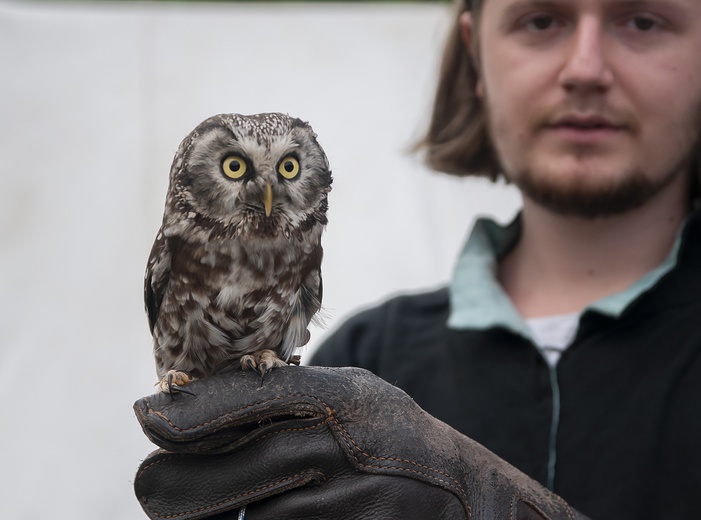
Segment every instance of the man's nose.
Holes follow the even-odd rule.
[[[567,45],[565,60],[560,76],[561,85],[568,91],[604,91],[610,87],[614,77],[609,65],[609,57],[607,53],[606,36],[599,20],[593,16],[580,19]]]

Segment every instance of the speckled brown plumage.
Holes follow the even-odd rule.
[[[182,385],[190,378],[199,378],[244,366],[264,372],[278,364],[292,361],[295,350],[309,341],[308,323],[320,308],[322,292],[320,265],[322,260],[321,235],[326,224],[327,198],[332,180],[327,158],[309,124],[279,113],[251,115],[223,114],[209,118],[196,127],[181,143],[172,165],[163,221],[149,257],[145,281],[145,303],[154,342],[154,356],[162,390],[168,373],[185,372],[175,380]],[[274,356],[259,357],[264,350],[271,350]]]

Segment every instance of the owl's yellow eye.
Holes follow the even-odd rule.
[[[222,172],[228,177],[234,179],[240,179],[245,175],[248,169],[247,163],[241,156],[235,155],[230,155],[225,158],[222,163]]]
[[[284,178],[289,180],[295,178],[299,173],[300,168],[298,160],[292,156],[287,156],[278,164],[278,173]]]

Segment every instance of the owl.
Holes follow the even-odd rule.
[[[308,324],[320,309],[322,294],[321,262],[322,258],[321,236],[327,222],[328,195],[333,181],[328,161],[311,127],[301,120],[277,112],[252,115],[220,114],[204,120],[182,141],[172,163],[163,219],[148,260],[145,281],[145,305],[151,331],[160,391],[175,393],[192,380],[235,369],[255,370],[262,376],[275,367],[300,362],[295,350],[309,342]]]

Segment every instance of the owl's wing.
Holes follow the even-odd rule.
[[[152,334],[159,314],[161,303],[169,281],[171,272],[172,253],[168,245],[169,241],[167,241],[161,228],[158,234],[151,251],[147,265],[144,286],[144,291],[145,307],[149,322],[151,332]]]
[[[321,305],[323,293],[323,284],[320,269],[314,269],[308,273],[302,284],[301,291],[301,302],[304,313],[307,318],[307,324],[310,320],[316,322],[321,321],[317,313],[321,310]]]

